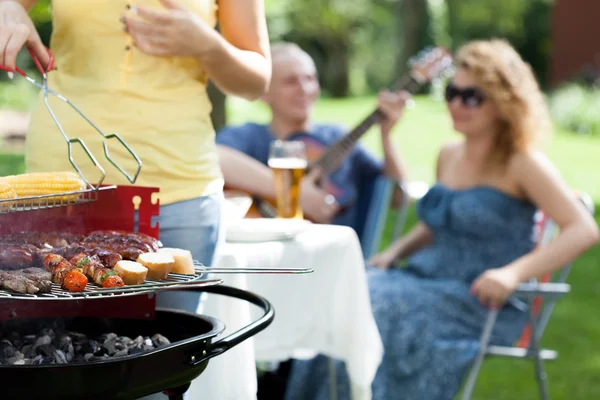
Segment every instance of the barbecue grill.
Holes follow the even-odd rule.
[[[191,382],[203,372],[210,360],[266,328],[274,319],[274,311],[267,300],[249,292],[222,285],[222,279],[207,277],[212,272],[237,273],[307,273],[311,270],[255,270],[219,269],[196,265],[196,275],[182,275],[172,274],[164,281],[147,281],[143,284],[109,289],[92,287],[80,293],[70,293],[55,285],[51,293],[30,295],[0,290],[0,333],[25,329],[24,335],[32,334],[59,321],[67,329],[90,336],[112,333],[126,337],[147,336],[159,333],[169,339],[170,345],[123,357],[93,360],[75,364],[21,365],[6,365],[0,356],[3,399],[103,399],[135,399],[164,390],[172,400],[182,399]],[[96,200],[83,203],[0,214],[0,235],[23,231],[81,233],[102,229],[137,231],[157,237],[159,226],[150,224],[152,217],[158,214],[159,205],[151,202],[152,194],[158,192],[156,188],[132,186],[114,186],[98,190]],[[255,304],[263,309],[262,317],[238,331],[220,340],[214,339],[225,330],[223,323],[212,317],[187,313],[182,311],[156,308],[156,292],[162,290],[177,290],[181,289],[211,293],[228,296]],[[23,386],[23,382],[35,382],[35,384]],[[134,216],[138,212],[137,227]]]
[[[266,328],[274,319],[274,311],[267,300],[250,292],[222,285],[223,281],[213,277],[215,273],[305,274],[313,271],[306,269],[243,269],[206,267],[195,262],[195,275],[169,274],[166,279],[158,281],[147,279],[141,284],[107,288],[89,285],[81,292],[70,292],[54,283],[50,291],[30,294],[0,289],[0,375],[2,379],[2,399],[99,399],[106,400],[137,399],[163,390],[173,400],[182,399],[191,382],[203,372],[210,360]],[[43,83],[38,83],[17,69],[20,74],[42,89],[46,105],[67,143],[71,163],[87,185],[81,190],[55,195],[33,196],[0,200],[0,236],[22,232],[59,233],[78,235],[104,230],[142,233],[158,239],[159,225],[151,220],[159,215],[159,203],[151,198],[159,192],[159,188],[124,185],[120,186],[102,184],[105,171],[81,139],[68,137],[46,101],[49,93],[66,102],[104,137],[105,156],[133,185],[143,165],[130,147],[116,134],[106,135],[69,101],[47,87],[46,74],[33,56],[42,73]],[[156,291],[182,289],[228,296],[255,304],[264,310],[262,317],[231,335],[216,341],[216,337],[224,331],[224,324],[215,318],[169,309],[156,309]],[[138,162],[138,170],[130,176],[109,156],[106,141],[115,137]],[[90,183],[71,156],[72,144],[79,144],[103,175],[97,185]]]

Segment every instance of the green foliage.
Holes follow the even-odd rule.
[[[446,0],[448,8],[449,24],[449,32],[452,39],[453,51],[467,41],[477,39],[488,39],[494,37],[505,38],[511,43],[526,61],[530,63],[542,85],[545,86],[547,81],[547,67],[550,56],[550,31],[552,0],[505,0],[501,1],[493,0]]]
[[[0,152],[0,176],[6,176],[11,175],[20,174],[25,172],[25,159],[23,154],[17,153],[8,153]]]
[[[38,92],[37,88],[24,79],[17,75],[12,81],[8,81],[0,82],[0,108],[6,108],[19,111],[29,111],[34,102]]]
[[[549,97],[549,105],[551,114],[554,121],[563,129],[582,134],[596,135],[600,135],[600,88],[589,87],[578,83],[570,83],[559,88],[552,93]]]

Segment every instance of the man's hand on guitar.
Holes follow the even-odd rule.
[[[314,168],[303,179],[301,190],[301,202],[304,214],[310,219],[318,223],[329,223],[337,212],[339,211],[339,206],[335,200],[336,199],[318,186],[317,182],[320,176],[320,172],[318,168]]]
[[[407,91],[395,92],[391,92],[387,90],[382,90],[378,96],[378,108],[383,115],[380,121],[381,130],[382,134],[386,135],[390,133],[392,129],[401,117],[402,116],[407,102],[411,99],[411,95]]]

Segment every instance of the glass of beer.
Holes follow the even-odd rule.
[[[276,140],[271,143],[268,162],[269,167],[273,170],[276,196],[277,214],[277,218],[288,218],[303,219],[303,214],[300,202],[300,190],[301,182],[307,166],[307,161],[304,143],[299,141],[288,141]]]

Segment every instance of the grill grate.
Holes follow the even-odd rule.
[[[98,191],[101,190],[115,189],[117,187],[113,185],[114,186],[92,187],[84,190],[39,196],[34,196],[0,200],[0,214],[5,213],[18,212],[53,208],[93,202],[98,199]]]
[[[192,285],[196,288],[217,285],[223,282],[221,279],[205,279],[202,272],[198,271],[197,275],[191,275],[169,274],[165,280],[159,281],[146,280],[143,284],[135,285],[127,285],[117,288],[102,288],[90,282],[82,292],[70,292],[61,288],[60,285],[52,284],[52,289],[50,293],[34,294],[22,294],[4,290],[0,290],[0,299],[41,300],[74,300],[89,299],[121,297],[138,295],[156,291],[171,289],[184,289],[188,286]]]

